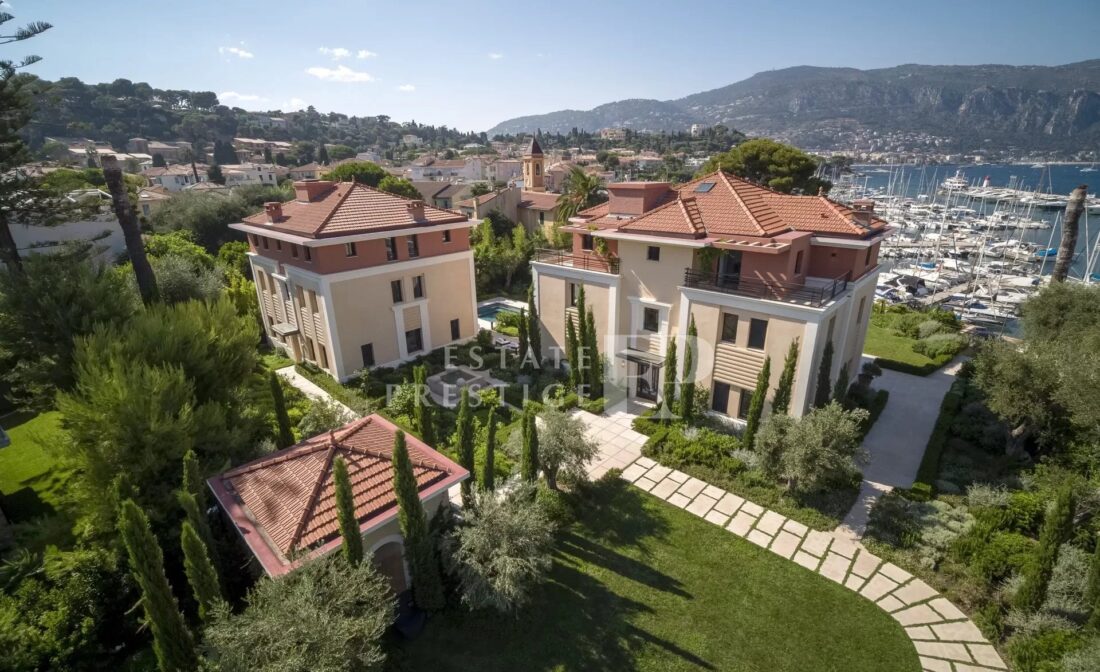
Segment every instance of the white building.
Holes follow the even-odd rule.
[[[249,163],[229,164],[221,166],[222,173],[225,179],[226,186],[240,186],[257,184],[264,185],[273,185],[277,184],[275,165]]]

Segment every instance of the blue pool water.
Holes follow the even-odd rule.
[[[500,303],[491,303],[478,308],[478,318],[490,321],[495,321],[500,313],[510,312],[511,314],[520,312],[506,304]]]

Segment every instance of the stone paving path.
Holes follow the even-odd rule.
[[[289,366],[276,370],[277,375],[282,377],[309,398],[327,400],[335,403],[353,417],[359,417],[349,407],[338,401],[322,388],[297,372],[294,366]]]
[[[857,593],[886,611],[903,626],[917,651],[923,670],[930,672],[974,672],[1008,669],[997,652],[965,614],[926,583],[891,563],[882,561],[853,540],[827,532],[817,531],[736,495],[640,456],[622,471],[622,478],[643,490],[801,566],[817,573]]]
[[[585,436],[597,444],[599,451],[595,459],[590,462],[587,470],[590,478],[594,480],[601,477],[612,468],[624,469],[641,457],[641,449],[649,437],[632,429],[632,422],[636,416],[623,410],[612,410],[606,415],[597,415],[581,410],[575,410],[572,415],[581,419],[587,427]]]

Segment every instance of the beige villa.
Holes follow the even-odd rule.
[[[698,329],[696,382],[710,393],[711,412],[736,420],[746,416],[753,388],[766,356],[772,360],[770,390],[776,386],[791,342],[798,340],[798,357],[791,412],[801,416],[812,402],[819,364],[827,342],[833,343],[832,381],[846,365],[853,377],[857,372],[874,297],[880,245],[888,226],[873,214],[873,203],[859,200],[850,208],[820,196],[800,196],[778,193],[718,171],[675,188],[667,183],[622,183],[609,185],[610,201],[584,211],[563,229],[573,234],[572,251],[541,250],[532,265],[544,343],[564,348],[566,320],[575,319],[578,290],[583,286],[608,363],[606,378],[634,401],[660,402],[662,369],[670,339],[676,337],[680,345],[679,370],[683,371],[683,345],[690,317]]]
[[[362,369],[401,363],[446,345],[471,339],[477,331],[474,267],[468,236],[474,223],[464,215],[353,183],[310,180],[294,182],[295,199],[285,203],[265,203],[265,211],[230,226],[246,234],[264,329],[271,342],[297,361],[309,361],[341,381]]]

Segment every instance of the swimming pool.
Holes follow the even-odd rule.
[[[483,320],[494,321],[498,318],[499,314],[505,312],[518,313],[518,310],[507,304],[500,302],[494,302],[478,307],[478,318]]]

